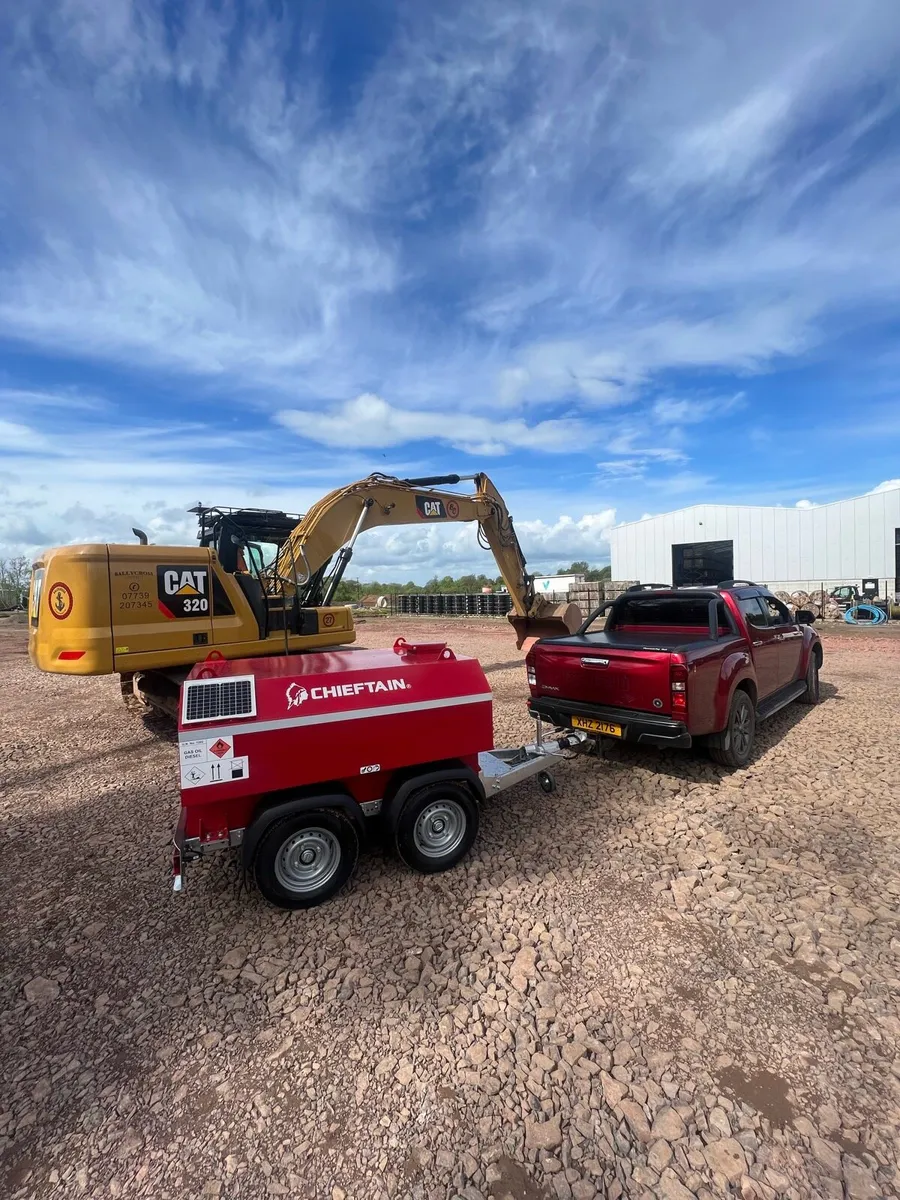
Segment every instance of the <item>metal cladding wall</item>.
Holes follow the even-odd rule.
[[[868,575],[893,582],[895,577],[895,532],[900,526],[900,488],[811,508],[792,508],[701,505],[615,527],[610,533],[612,577],[664,583],[672,582],[672,545],[720,540],[734,541],[734,576],[774,585],[778,582],[860,580]]]

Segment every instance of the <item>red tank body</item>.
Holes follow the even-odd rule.
[[[398,773],[410,767],[453,761],[478,772],[478,754],[493,747],[492,698],[485,674],[476,659],[456,656],[444,643],[413,646],[400,639],[391,650],[338,650],[282,657],[207,661],[194,667],[182,688],[179,728],[182,812],[175,847],[211,848],[228,842],[237,846],[262,800],[301,789],[336,787],[373,811]]]

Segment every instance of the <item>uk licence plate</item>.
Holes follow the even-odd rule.
[[[605,721],[573,716],[571,721],[574,728],[613,737],[623,737],[621,725]]]

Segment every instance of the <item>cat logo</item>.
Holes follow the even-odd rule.
[[[446,519],[447,515],[442,500],[427,496],[416,495],[416,507],[418,515],[423,518],[431,520],[440,519]]]
[[[209,615],[209,577],[207,568],[191,568],[173,565],[159,565],[157,571],[158,609],[168,619],[203,616]]]
[[[205,593],[206,579],[206,570],[190,570],[166,569],[163,578],[165,593],[170,596],[198,596]]]

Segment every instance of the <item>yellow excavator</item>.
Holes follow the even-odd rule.
[[[175,712],[179,686],[192,665],[212,655],[231,659],[315,650],[354,642],[356,636],[350,608],[333,602],[360,533],[375,527],[477,521],[480,543],[492,552],[512,601],[511,621],[520,647],[527,638],[565,635],[581,626],[582,616],[576,605],[556,605],[536,593],[504,499],[484,474],[402,479],[375,474],[322,497],[303,518],[269,510],[198,507],[199,546],[151,546],[142,531],[135,529],[137,543],[72,545],[49,550],[34,563],[29,600],[30,623],[29,653],[34,665],[47,672],[83,675],[119,674],[126,704]],[[439,486],[473,482],[471,494],[438,490]]]

